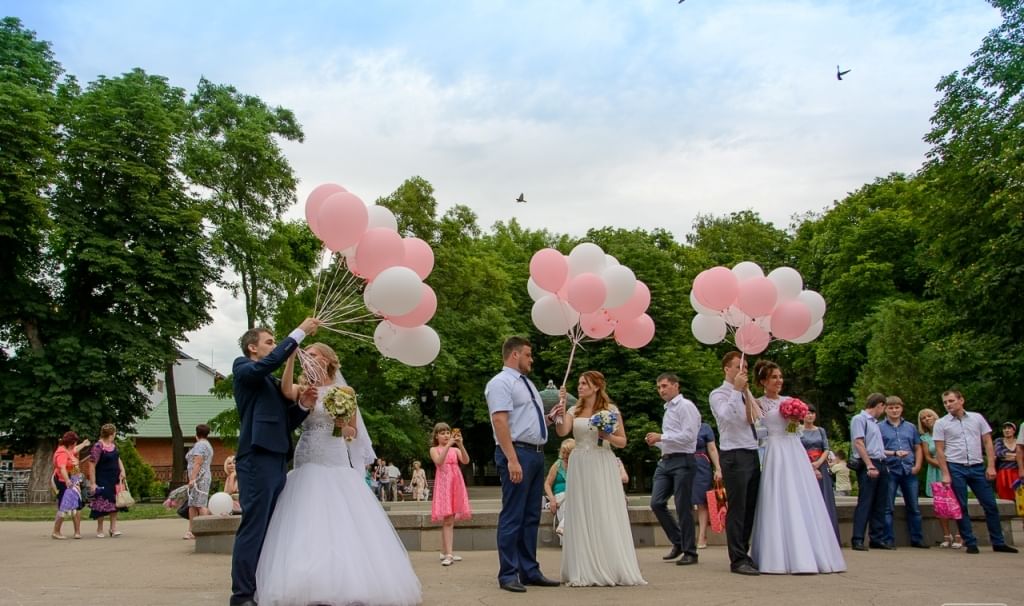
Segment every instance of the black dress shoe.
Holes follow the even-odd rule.
[[[504,583],[500,583],[499,586],[502,590],[518,593],[525,593],[527,590],[525,586],[521,583],[515,580]]]
[[[760,571],[749,563],[745,562],[731,568],[731,572],[733,573],[750,576],[760,576]]]
[[[683,553],[680,547],[673,545],[670,551],[662,559],[667,561],[674,560],[679,557]]]
[[[868,551],[869,549],[862,543],[853,543],[851,547],[853,550],[858,551]]]
[[[676,565],[694,565],[698,563],[698,556],[689,554],[685,554],[680,558],[676,561]]]
[[[237,600],[233,599],[229,601],[230,606],[258,606],[256,601],[252,598],[244,598],[246,599]]]
[[[914,548],[923,549],[927,549],[931,548],[929,546],[922,543],[911,543],[911,547]]]
[[[547,587],[556,587],[561,585],[560,581],[552,579],[542,576],[536,578],[530,579],[523,582],[524,585],[529,585]]]
[[[896,550],[896,548],[893,544],[870,542],[870,548],[874,549],[887,550]]]
[[[980,552],[978,546],[976,545],[970,545],[966,547],[965,552],[969,554],[977,554]]]
[[[997,545],[993,545],[992,548],[994,552],[1011,553],[1018,553],[1018,549],[1014,547],[1004,544],[999,544]]]

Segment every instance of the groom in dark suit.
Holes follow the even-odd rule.
[[[291,433],[308,415],[309,409],[287,399],[281,394],[279,382],[271,373],[281,366],[296,349],[305,336],[314,334],[320,323],[318,319],[308,318],[278,345],[268,328],[252,328],[241,336],[240,345],[244,356],[236,359],[233,365],[233,385],[236,404],[240,419],[240,430],[236,459],[242,517],[235,539],[232,560],[232,606],[255,606],[255,574],[265,536],[278,496],[285,485],[288,455],[291,448]]]

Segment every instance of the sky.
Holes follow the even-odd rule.
[[[967,65],[985,34],[1000,23],[999,13],[983,0],[775,0],[441,1],[174,2],[93,0],[0,1],[4,16],[15,16],[50,44],[58,61],[83,83],[141,68],[191,92],[202,76],[294,111],[305,132],[305,141],[281,145],[301,182],[288,218],[300,218],[307,193],[323,182],[339,183],[369,203],[392,192],[407,178],[419,175],[433,184],[440,214],[457,203],[473,208],[483,228],[514,218],[526,227],[582,236],[590,227],[666,228],[682,242],[698,214],[722,215],[750,208],[782,229],[797,215],[822,211],[876,177],[919,169],[929,148],[922,140],[939,95],[934,88],[941,77]],[[213,286],[216,306],[213,324],[188,335],[185,351],[228,375],[245,322],[243,303]],[[837,81],[836,64],[851,72]],[[513,202],[523,192],[527,204]]]

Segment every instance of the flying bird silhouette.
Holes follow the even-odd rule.
[[[840,71],[840,68],[838,64],[837,66],[837,74],[836,72],[837,80],[841,81],[843,76],[847,74],[852,70],[848,69],[844,71]]]
[[[524,197],[524,193],[520,193],[519,197],[515,199],[515,202],[520,203],[525,203],[527,202]]]

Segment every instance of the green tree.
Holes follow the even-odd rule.
[[[1017,395],[1024,386],[1024,310],[1016,295],[1024,289],[1024,189],[1024,101],[1024,3],[1020,0],[991,0],[991,4],[1001,12],[1004,21],[987,35],[966,68],[943,77],[937,88],[942,97],[937,105],[926,141],[932,145],[923,175],[927,180],[928,194],[921,218],[931,235],[925,259],[930,270],[929,292],[944,304],[950,329],[941,349],[947,373],[965,390],[969,402],[1003,419],[1018,410]]]
[[[285,279],[275,267],[282,244],[273,231],[286,208],[295,202],[296,177],[277,140],[303,141],[303,133],[293,113],[282,107],[270,107],[257,97],[240,93],[232,86],[214,84],[203,77],[189,103],[191,115],[191,131],[186,143],[182,169],[189,180],[206,193],[207,217],[213,224],[212,242],[215,257],[222,266],[234,272],[234,276],[221,275],[221,283],[235,293],[241,293],[245,304],[248,328],[268,319],[276,305],[287,296]]]
[[[57,436],[70,426],[87,436],[105,422],[113,422],[124,432],[143,414],[146,398],[138,386],[150,384],[179,339],[209,320],[207,283],[213,276],[201,227],[202,214],[190,198],[174,164],[186,123],[183,91],[169,86],[164,79],[136,70],[116,79],[100,78],[83,92],[69,88],[66,93],[67,113],[60,150],[60,171],[48,209],[54,221],[41,256],[46,271],[22,278],[37,294],[20,304],[21,321],[16,325],[4,324],[10,338],[10,355],[0,362],[0,432],[9,436],[16,451],[34,451],[33,488],[46,487],[50,454]]]

